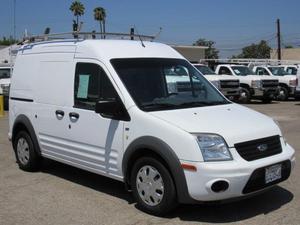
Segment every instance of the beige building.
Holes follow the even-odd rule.
[[[205,50],[209,47],[201,46],[189,46],[175,45],[170,46],[172,47],[185,57],[187,59],[192,62],[199,62],[201,58],[202,59],[205,59]]]
[[[281,50],[281,56],[282,60],[300,60],[300,48],[286,48]],[[278,59],[278,54],[277,49],[272,49],[270,54],[270,58],[273,59]]]

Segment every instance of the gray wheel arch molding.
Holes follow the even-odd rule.
[[[24,127],[29,134],[31,138],[34,145],[35,150],[39,157],[40,155],[41,157],[41,152],[37,138],[35,131],[32,124],[27,116],[23,114],[21,114],[15,119],[12,131],[11,137],[12,145],[14,142],[14,138],[16,137],[17,131],[19,128],[20,127]]]
[[[145,136],[139,138],[135,140],[129,145],[125,151],[122,162],[122,169],[124,177],[124,181],[127,188],[130,186],[130,171],[134,161],[132,161],[135,155],[139,154],[139,151],[148,152],[150,153],[153,152],[161,157],[165,161],[170,172],[172,177],[173,177],[176,188],[177,196],[179,203],[194,203],[198,201],[192,199],[188,192],[188,189],[186,180],[185,175],[180,162],[177,156],[170,146],[163,141],[155,137],[149,136]]]

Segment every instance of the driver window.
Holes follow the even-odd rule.
[[[76,66],[75,80],[74,85],[74,107],[86,109],[90,110],[94,110],[95,106],[98,101],[105,101],[114,100],[118,95],[106,74],[104,71],[99,65],[90,63],[78,63]]]

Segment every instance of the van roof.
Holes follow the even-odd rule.
[[[58,40],[38,42],[24,45],[19,49],[19,54],[25,54],[58,53],[76,53],[75,57],[87,57],[108,60],[115,58],[142,58],[140,57],[149,58],[184,58],[178,52],[169,46],[161,43],[155,42],[144,41],[143,44],[141,41],[123,40],[86,40],[71,39],[67,40]]]

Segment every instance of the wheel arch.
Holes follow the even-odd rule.
[[[28,133],[30,136],[35,147],[34,149],[39,156],[41,156],[41,152],[36,135],[35,131],[32,124],[27,116],[23,114],[20,114],[15,120],[12,131],[12,144],[14,144],[15,138],[18,132],[23,130],[24,131],[28,132]]]
[[[186,181],[184,173],[179,160],[175,153],[170,146],[163,141],[155,137],[149,136],[145,136],[139,138],[135,140],[129,145],[124,154],[122,164],[122,168],[124,177],[124,181],[127,188],[130,189],[130,180],[131,170],[134,164],[135,160],[143,156],[150,156],[154,158],[157,158],[163,162],[169,171],[173,179],[175,184],[178,201],[181,203],[191,203],[195,201],[189,195]]]

